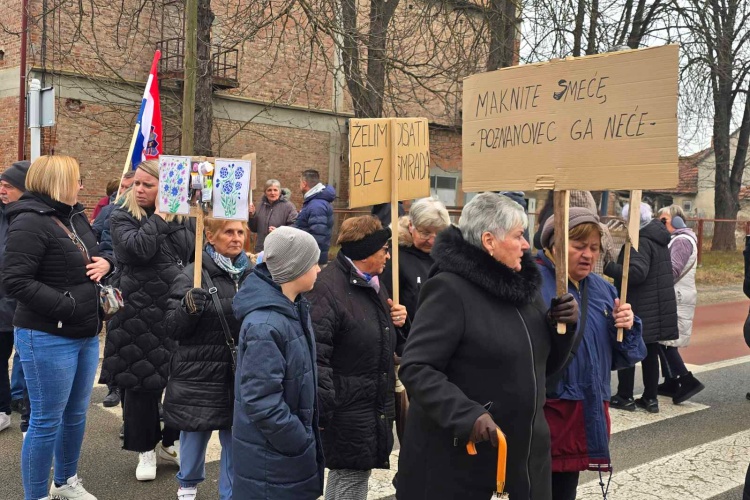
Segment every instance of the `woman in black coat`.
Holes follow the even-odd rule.
[[[81,181],[78,162],[69,156],[40,156],[30,167],[25,181],[28,191],[6,210],[11,221],[7,236],[2,274],[7,293],[18,302],[13,320],[15,331],[15,346],[23,366],[31,410],[28,432],[24,439],[21,460],[21,474],[26,500],[54,497],[75,498],[94,498],[81,485],[76,470],[83,440],[91,392],[99,357],[98,335],[102,324],[103,313],[99,304],[97,283],[111,271],[113,263],[101,256],[82,204],[77,202]],[[48,484],[54,454],[54,484],[50,490]]]
[[[297,217],[297,210],[293,203],[282,195],[280,182],[276,179],[269,179],[265,185],[265,191],[257,211],[253,203],[249,205],[250,215],[248,222],[250,230],[256,233],[256,240],[254,250],[255,254],[263,251],[265,238],[277,227],[294,225]]]
[[[156,479],[156,456],[179,465],[179,458],[173,446],[180,432],[168,426],[161,431],[158,406],[169,375],[169,362],[174,342],[168,337],[164,321],[171,284],[193,257],[195,236],[193,231],[184,223],[182,217],[162,214],[155,208],[158,191],[158,162],[146,161],[138,165],[132,188],[125,196],[122,204],[112,213],[110,226],[114,251],[120,273],[120,286],[126,306],[109,321],[102,371],[102,380],[117,387],[123,392],[124,449],[139,452],[139,462],[136,472],[136,478],[143,481]]]
[[[248,229],[243,222],[206,218],[205,223],[207,244],[203,257],[203,288],[193,288],[195,263],[189,265],[174,281],[170,290],[169,308],[165,320],[168,335],[180,344],[172,354],[170,375],[164,401],[164,424],[180,430],[180,471],[177,476],[180,487],[178,496],[196,493],[198,484],[204,480],[206,448],[214,430],[218,430],[222,448],[219,479],[219,499],[231,500],[233,470],[231,456],[234,373],[232,351],[238,340],[240,322],[234,317],[232,306],[234,297],[249,272],[249,261],[243,249]],[[208,291],[216,287],[216,294],[221,305],[221,312],[215,306],[214,299]],[[224,317],[228,330],[225,334],[220,314]],[[205,275],[209,275],[210,285]]]
[[[308,295],[316,340],[319,376],[320,424],[326,466],[330,469],[325,495],[326,500],[349,499],[355,500],[366,499],[369,476],[372,468],[389,469],[389,457],[393,446],[394,398],[395,375],[394,357],[397,341],[396,329],[404,325],[407,313],[405,308],[392,302],[378,278],[390,256],[387,244],[391,234],[389,229],[383,229],[379,220],[371,215],[347,219],[341,226],[338,240],[341,250],[334,262],[321,272],[313,290]]]
[[[559,369],[569,355],[578,314],[576,302],[569,293],[544,305],[541,295],[541,275],[528,253],[529,245],[522,235],[528,221],[522,207],[509,198],[492,193],[482,193],[464,207],[458,227],[450,227],[438,235],[432,252],[435,266],[420,295],[419,309],[405,346],[399,375],[410,397],[410,407],[406,425],[405,442],[400,454],[397,499],[409,500],[436,498],[488,499],[496,487],[497,451],[490,444],[497,445],[497,427],[506,435],[508,448],[506,489],[511,498],[545,500],[551,499],[550,444],[549,430],[543,412],[546,376]],[[478,455],[467,455],[466,445],[469,441],[477,443]],[[555,322],[569,324],[566,335],[556,333]]]
[[[659,342],[679,339],[677,307],[669,246],[671,235],[662,222],[652,218],[651,208],[643,202],[640,209],[641,230],[640,228],[638,251],[632,250],[630,259],[627,300],[632,305],[633,313],[641,319],[643,326],[643,339],[647,347],[647,354],[641,363],[643,375],[644,391],[641,398],[633,400],[635,368],[629,368],[618,371],[618,392],[610,401],[610,407],[634,412],[637,406],[651,413],[659,413],[657,394],[659,378]],[[608,263],[604,270],[605,274],[614,279],[616,288],[620,290],[623,272],[624,246],[617,261]],[[629,206],[623,210],[623,217],[628,218]]]

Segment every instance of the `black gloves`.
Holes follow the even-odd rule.
[[[205,290],[201,288],[193,288],[187,292],[183,300],[183,303],[188,313],[192,315],[200,315],[205,310],[206,304],[210,299],[210,294]]]
[[[566,293],[560,297],[552,298],[550,306],[549,315],[551,322],[555,323],[574,324],[578,321],[578,306],[577,302],[572,294]]]
[[[498,427],[492,418],[489,413],[483,413],[474,423],[470,436],[470,441],[477,443],[489,440],[494,447],[498,447],[497,431]]]

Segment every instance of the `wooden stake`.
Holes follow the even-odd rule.
[[[554,245],[557,293],[558,298],[568,292],[568,260],[567,255],[569,232],[569,209],[570,193],[567,189],[562,191],[555,191],[554,196],[554,233],[555,241]],[[563,323],[558,323],[557,328],[558,334],[565,334],[567,330],[567,325]]]
[[[182,118],[181,151],[182,155],[189,156],[193,154],[194,136],[195,102],[197,71],[197,40],[198,18],[198,0],[185,0],[185,7],[186,20],[185,25],[185,44],[183,101]]]
[[[630,194],[630,204],[627,239],[624,249],[624,254],[620,295],[620,304],[626,303],[629,277],[629,271],[631,248],[638,251],[638,246],[640,226],[640,208],[642,196],[642,190],[633,190]],[[622,328],[618,328],[617,333],[617,342],[622,342],[624,332]]]
[[[202,263],[204,239],[204,216],[202,208],[198,206],[194,206],[191,210],[191,217],[195,217],[196,221],[195,246],[194,261],[194,288],[200,288],[202,281]]]
[[[391,146],[390,150],[391,158],[391,228],[392,232],[391,249],[392,273],[392,299],[395,304],[399,304],[400,293],[399,282],[399,259],[398,236],[399,228],[398,201],[398,170],[397,143],[398,138],[396,120],[392,118],[390,121],[391,133],[390,137],[391,141]]]

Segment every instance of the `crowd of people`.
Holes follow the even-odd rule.
[[[611,473],[609,409],[659,411],[657,394],[669,395],[679,405],[704,388],[686,368],[678,351],[689,342],[695,303],[696,239],[678,206],[666,207],[653,219],[649,205],[640,206],[640,248],[631,252],[628,303],[618,299],[625,249],[616,254],[607,226],[600,222],[590,193],[580,192],[569,213],[568,248],[555,248],[555,215],[548,205],[535,235],[536,254],[530,250],[528,219],[522,193],[479,193],[464,207],[457,224],[452,224],[444,204],[431,198],[413,201],[393,228],[382,213],[345,219],[337,233],[338,252],[329,263],[335,193],[314,170],[303,171],[299,183],[304,202],[299,212],[276,178],[268,180],[258,206],[250,204],[247,222],[206,218],[202,265],[195,269],[195,220],[160,212],[158,162],[146,161],[111,186],[90,219],[77,199],[83,185],[77,160],[64,156],[43,156],[33,162],[14,163],[0,175],[0,356],[5,364],[0,391],[0,430],[9,427],[12,407],[24,413],[21,475],[26,500],[55,498],[93,500],[77,473],[99,354],[99,333],[107,323],[100,383],[108,385],[107,406],[123,405],[122,449],[132,451],[137,481],[155,480],[159,461],[178,465],[176,498],[194,500],[205,477],[207,442],[217,430],[221,447],[217,493],[221,499],[290,499],[366,500],[372,469],[390,469],[395,427],[401,448],[395,485],[397,499],[448,498],[487,499],[496,489],[498,431],[504,433],[508,448],[506,492],[513,498],[574,500],[581,470]],[[107,321],[99,299],[104,283],[121,289],[124,306]],[[568,290],[558,296],[555,263],[568,259]],[[634,366],[641,361],[644,375],[644,396],[634,400]],[[399,246],[399,270],[390,266],[391,245]],[[611,394],[611,371],[618,371],[617,394]],[[401,300],[392,300],[397,275]],[[253,252],[246,251],[251,233],[256,234]],[[13,346],[18,357],[7,377]],[[466,453],[468,443],[475,443],[477,454]]]

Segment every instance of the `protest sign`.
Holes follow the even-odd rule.
[[[374,119],[350,119],[349,124],[349,207],[353,208],[382,203],[391,202],[393,197],[392,169],[395,169],[398,186],[398,201],[427,197],[430,193],[429,180],[430,162],[428,121],[424,118],[378,118]]]
[[[248,204],[250,192],[250,183],[252,166],[250,161],[229,159],[220,159],[216,158],[213,185],[213,218],[248,221]]]
[[[186,156],[174,156],[162,155],[159,159],[159,187],[158,206],[160,211],[165,214],[186,215],[190,213],[189,187],[190,183],[190,168],[191,158]]]
[[[582,189],[586,190],[672,188],[678,183],[677,121],[678,70],[678,45],[619,52],[512,67],[471,76],[463,81],[463,188],[465,192],[492,190]]]

